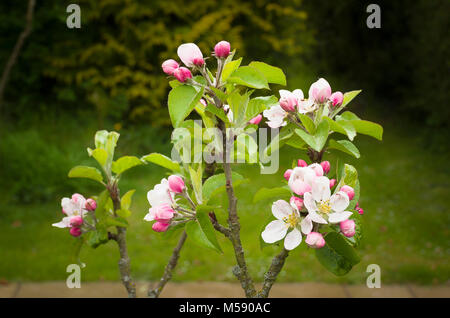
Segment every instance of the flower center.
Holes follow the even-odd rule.
[[[299,218],[299,217],[294,214],[296,213],[293,213],[288,216],[289,217],[284,217],[283,220],[285,223],[289,225],[289,227],[293,227],[292,228],[296,226],[298,222]]]
[[[331,210],[331,206],[330,205],[329,200],[325,200],[327,201],[322,201],[319,203],[317,205],[319,212],[326,214],[329,214]]]

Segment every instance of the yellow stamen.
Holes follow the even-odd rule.
[[[284,217],[283,220],[285,223],[289,225],[289,227],[293,227],[292,228],[296,226],[298,222],[299,218],[299,217],[293,213],[288,216],[289,217]]]
[[[328,200],[318,203],[317,205],[319,212],[326,214],[327,214],[331,212],[331,207]]]

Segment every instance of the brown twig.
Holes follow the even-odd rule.
[[[184,230],[177,244],[173,251],[172,255],[166,267],[163,275],[156,287],[154,289],[150,288],[148,292],[148,297],[153,298],[157,298],[160,294],[165,286],[172,276],[172,272],[176,266],[178,261],[180,252],[185,242],[187,235]]]
[[[126,240],[126,228],[124,227],[116,226],[117,234],[111,237],[117,242],[119,248],[120,258],[118,264],[122,282],[126,289],[128,294],[129,298],[136,298],[136,289],[135,284],[131,276],[130,271],[130,260],[128,254]],[[113,202],[114,214],[121,208],[120,195],[118,187],[116,183],[112,183],[108,188],[109,193],[111,198]]]
[[[257,296],[260,298],[267,298],[270,291],[272,287],[275,282],[277,277],[281,271],[284,265],[285,261],[289,254],[289,251],[283,248],[281,252],[273,258],[269,270],[265,273],[263,285],[261,291],[258,292]]]

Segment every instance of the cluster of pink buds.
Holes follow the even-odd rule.
[[[65,216],[60,222],[52,224],[53,226],[61,228],[69,228],[69,231],[72,236],[77,237],[82,234],[82,226],[84,223],[84,217],[89,211],[93,211],[97,208],[97,204],[95,200],[91,199],[86,199],[80,194],[76,193],[70,198],[63,198],[61,202],[62,212]]]
[[[162,179],[160,184],[158,184],[146,194],[151,207],[148,214],[143,219],[147,221],[157,221],[152,225],[152,229],[157,232],[163,232],[167,230],[173,218],[178,213],[173,209],[176,206],[175,195],[185,193],[185,184],[182,178],[176,175],[172,175],[167,179]]]
[[[192,43],[186,43],[180,45],[177,50],[177,54],[183,63],[186,67],[180,66],[178,62],[172,59],[167,60],[162,63],[162,68],[165,73],[171,76],[173,76],[179,81],[183,83],[192,78],[193,76],[191,70],[188,68],[197,69],[202,69],[205,64],[205,60],[202,53],[200,49],[196,44]],[[230,43],[225,41],[221,41],[217,43],[214,49],[214,55],[219,59],[223,59],[227,57],[230,53]]]

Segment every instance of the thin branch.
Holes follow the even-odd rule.
[[[31,33],[35,3],[35,0],[29,0],[28,3],[26,18],[26,24],[24,29],[19,36],[11,54],[5,66],[2,76],[0,80],[0,111],[3,103],[4,91],[6,86],[9,79],[11,70],[18,58],[21,49],[26,39],[29,35]]]
[[[219,223],[214,212],[210,212],[212,213],[209,213],[209,216],[214,228],[219,232],[223,234],[226,237],[230,239],[231,239],[231,233],[230,229],[224,226]]]
[[[126,289],[128,294],[129,298],[136,298],[136,289],[135,284],[131,276],[130,271],[130,261],[127,250],[126,235],[126,228],[124,227],[117,226],[117,233],[114,237],[114,239],[117,243],[119,248],[120,258],[118,264],[122,282]],[[119,190],[116,183],[113,183],[108,189],[110,193],[111,198],[113,202],[114,214],[119,210],[121,206]]]
[[[170,259],[166,267],[163,275],[155,289],[150,288],[148,292],[148,297],[153,298],[157,298],[160,294],[165,286],[172,276],[172,272],[176,266],[178,261],[179,255],[182,248],[187,237],[188,236],[184,230],[176,246],[173,251]]]
[[[283,248],[281,252],[273,258],[269,270],[265,273],[264,278],[264,282],[261,291],[256,295],[260,298],[267,298],[272,287],[275,282],[277,277],[281,271],[284,265],[285,261],[289,254],[289,251]]]

